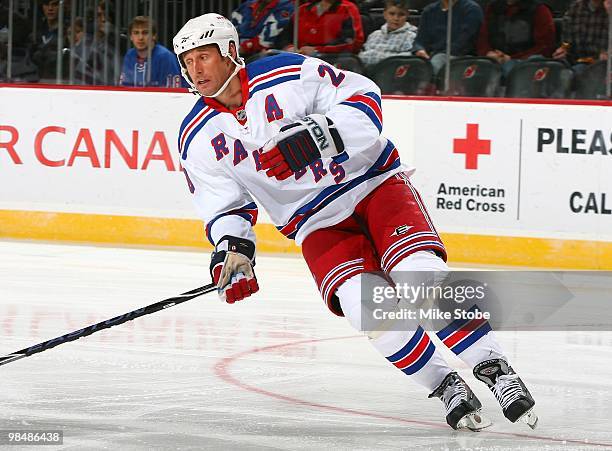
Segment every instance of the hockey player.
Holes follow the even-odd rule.
[[[361,284],[389,284],[386,280],[370,272],[382,269],[396,284],[413,271],[448,271],[445,249],[409,177],[411,172],[402,164],[393,143],[381,135],[382,121],[380,90],[371,80],[351,72],[340,71],[318,59],[287,53],[258,60],[246,67],[237,50],[238,34],[229,20],[217,14],[206,14],[188,21],[172,41],[183,75],[199,98],[181,125],[178,142],[182,165],[197,210],[206,224],[206,235],[215,248],[211,261],[211,274],[222,299],[230,304],[255,294],[259,288],[253,268],[255,259],[255,236],[253,229],[257,216],[256,199],[266,210],[279,231],[302,246],[302,252],[328,309],[361,330]],[[408,322],[403,330],[366,331],[374,347],[403,372],[444,402],[447,422],[453,428],[481,429],[491,424],[479,412],[482,405],[463,379],[447,365],[429,336],[417,322]],[[515,374],[486,323],[457,340],[452,339],[462,326],[455,321],[437,334],[472,369],[476,377],[487,384],[500,403],[506,417],[514,422],[520,419],[535,427],[534,401],[519,377]]]

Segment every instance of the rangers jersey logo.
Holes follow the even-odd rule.
[[[408,232],[413,226],[402,225],[398,227],[394,230],[394,232],[389,236],[399,236],[404,234]]]

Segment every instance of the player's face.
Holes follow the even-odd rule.
[[[134,26],[130,34],[130,38],[132,43],[137,51],[141,51],[146,50],[153,45],[153,42],[156,36],[150,34],[148,27]]]
[[[406,23],[408,15],[404,9],[399,8],[395,6],[390,7],[386,8],[383,15],[386,21],[389,32],[394,31],[402,27]]]
[[[200,47],[190,50],[183,55],[183,61],[190,77],[199,93],[206,96],[213,95],[226,81],[233,71],[233,63],[227,58],[222,58],[217,46],[213,44]]]

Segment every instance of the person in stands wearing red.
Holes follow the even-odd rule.
[[[550,9],[547,5],[536,0],[494,0],[486,6],[485,18],[481,28],[477,44],[478,55],[494,58],[501,64],[504,75],[508,74],[513,67],[521,60],[540,57],[550,58],[554,49],[555,37],[555,27]]]
[[[284,40],[287,44],[284,50],[293,51],[310,56],[316,56],[322,54],[357,53],[361,48],[365,40],[361,19],[358,7],[348,0],[311,0],[300,6],[299,13],[298,48],[293,47],[293,25],[288,26],[284,33]]]

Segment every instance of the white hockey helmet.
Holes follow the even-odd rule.
[[[206,45],[214,44],[218,46],[220,53],[222,57],[228,57],[236,66],[235,70],[228,78],[221,88],[213,95],[205,97],[215,97],[222,93],[233,77],[237,74],[239,70],[245,67],[244,61],[239,55],[239,39],[237,31],[232,22],[220,14],[214,13],[209,13],[189,20],[179,31],[175,36],[173,40],[174,51],[178,59],[182,74],[191,87],[193,91],[197,93],[197,88],[189,76],[181,57],[182,54],[190,50]],[[230,42],[234,43],[236,50],[236,59],[235,61],[230,52]]]

